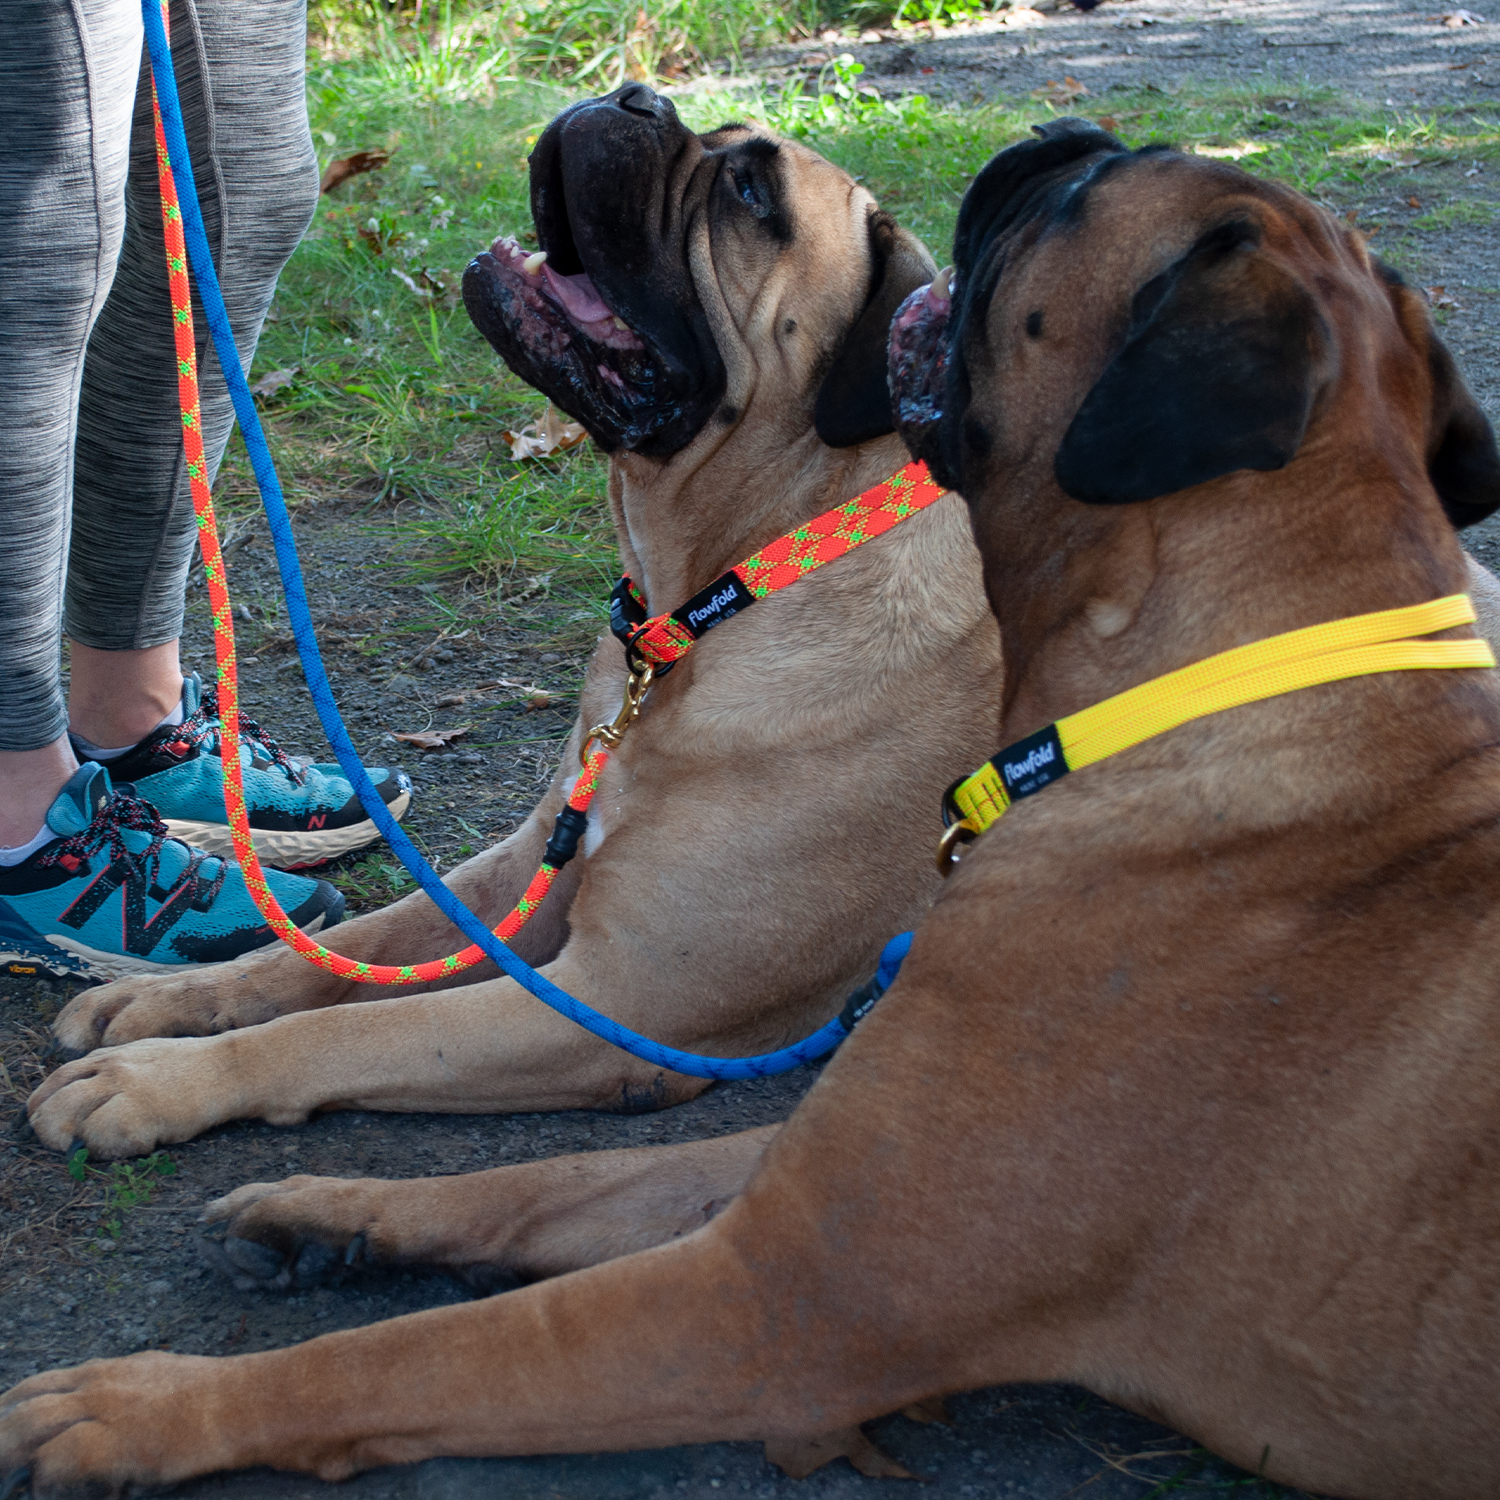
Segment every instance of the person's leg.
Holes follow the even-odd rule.
[[[113,593],[90,599],[105,640],[84,636],[72,663],[81,699],[100,715],[91,727],[104,736],[148,731],[184,688],[176,666],[176,618],[163,603],[174,589],[179,615],[185,550],[171,499],[182,447],[164,270],[154,298],[139,283],[146,202],[133,181],[126,210],[133,105],[139,147],[141,27],[137,0],[18,0],[7,14],[10,44],[0,54],[0,534],[10,572],[0,591],[0,805],[5,815],[0,853],[0,972],[115,977],[232,959],[276,940],[234,864],[172,839],[151,803],[114,784],[100,764],[76,765],[60,698],[58,660],[70,492],[92,531],[83,544],[85,579],[110,578]],[[312,932],[339,920],[344,900],[328,883],[274,874],[272,892],[297,926]],[[301,15],[284,0],[259,1],[256,16],[278,10],[301,55]],[[100,349],[137,352],[140,368],[111,363]],[[221,451],[228,424],[219,393],[215,454]],[[302,215],[275,252],[278,268],[306,217]],[[119,653],[107,650],[114,630],[132,632]],[[114,529],[97,529],[104,504],[114,513]],[[260,312],[269,298],[274,269],[260,292]]]
[[[182,443],[148,75],[144,67],[134,120],[124,242],[114,288],[93,332],[83,379],[74,496],[73,548],[67,587],[67,630],[73,644],[70,709],[76,751],[104,763],[158,809],[173,835],[217,855],[232,850],[218,762],[217,699],[194,679],[184,687],[176,648],[184,614],[184,586],[196,533]],[[173,0],[171,18],[174,63],[204,220],[243,367],[247,371],[280,273],[308,224],[318,198],[318,171],[307,118],[304,86],[305,0]],[[261,859],[288,868],[320,863],[375,840],[379,832],[337,767],[296,766],[259,732],[245,774],[247,809]],[[227,388],[195,294],[204,442],[211,483],[234,420]],[[370,768],[387,806],[399,818],[410,801],[410,782],[403,774]]]
[[[70,702],[72,730],[95,746],[133,746],[180,703],[182,686],[176,647],[183,619],[184,587],[195,536],[177,405],[178,390],[159,203],[149,78],[144,62],[132,133],[126,231],[115,286],[94,329],[83,378],[74,498],[74,541],[67,588],[67,628],[74,645]],[[316,203],[319,176],[306,116],[304,90],[305,0],[174,0],[170,14],[174,62],[204,218],[244,369],[248,367],[281,270],[302,236]],[[194,308],[206,455],[211,483],[233,424],[232,408],[195,288]]]
[[[80,380],[88,337],[111,286],[123,230],[128,131],[141,38],[140,11],[134,0],[13,0],[6,17],[11,44],[0,50],[0,544],[4,548],[5,580],[0,589],[0,848],[24,847],[41,835],[49,806],[77,766],[68,743],[59,676],[59,642]]]

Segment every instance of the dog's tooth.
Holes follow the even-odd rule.
[[[523,264],[523,269],[529,276],[538,274],[542,266],[546,263],[548,256],[546,250],[539,250],[525,257]]]
[[[944,267],[934,277],[929,289],[929,296],[941,299],[947,299],[950,295],[950,287],[953,271],[953,267]]]
[[[629,325],[617,315],[613,317],[613,323],[615,328],[622,331],[629,331]]]

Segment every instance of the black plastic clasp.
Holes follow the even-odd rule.
[[[873,1008],[885,992],[886,987],[877,977],[873,978],[852,992],[838,1018],[846,1033],[852,1033],[855,1027]]]
[[[866,1016],[894,982],[911,947],[912,933],[899,934],[885,945],[875,975],[851,994],[838,1018],[847,1035],[852,1033],[856,1025]]]
[[[627,670],[637,675],[642,671],[645,663],[635,650],[635,642],[643,632],[649,617],[635,596],[629,576],[623,576],[612,590],[609,601],[611,633],[620,641],[625,651]],[[669,673],[673,662],[655,663],[655,676],[660,679]]]
[[[561,869],[577,854],[579,842],[587,828],[587,815],[570,806],[565,806],[556,817],[553,831],[544,850],[544,862],[556,869]]]

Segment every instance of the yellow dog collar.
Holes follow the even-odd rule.
[[[959,844],[972,841],[999,819],[1015,800],[1032,795],[1060,777],[1196,718],[1314,685],[1366,675],[1405,670],[1495,667],[1496,659],[1488,643],[1479,639],[1430,641],[1409,638],[1476,621],[1470,596],[1459,594],[1414,606],[1376,612],[1292,631],[1230,650],[1147,682],[1054,723],[1000,751],[975,772],[953,784],[943,798],[945,828],[937,861],[943,875],[951,871]]]

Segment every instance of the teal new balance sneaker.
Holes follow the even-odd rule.
[[[318,865],[377,840],[380,835],[337,764],[309,764],[294,760],[255,721],[241,717],[241,760],[249,820],[257,853],[264,864],[291,870]],[[185,680],[183,699],[184,723],[159,728],[109,766],[115,781],[133,783],[138,795],[156,808],[174,837],[215,855],[233,855],[222,788],[217,690],[204,690],[196,673]],[[367,768],[391,815],[400,820],[411,802],[411,782],[405,771]],[[80,761],[87,751],[75,744]]]
[[[279,940],[254,907],[238,865],[173,839],[153,807],[127,785],[114,785],[106,768],[89,762],[76,772],[51,806],[46,825],[59,836],[18,866],[0,868],[0,973],[25,974],[46,970],[56,975],[108,979],[230,960]],[[276,873],[268,876],[272,893],[299,928],[311,935],[335,924],[344,914],[344,897],[327,881]]]

